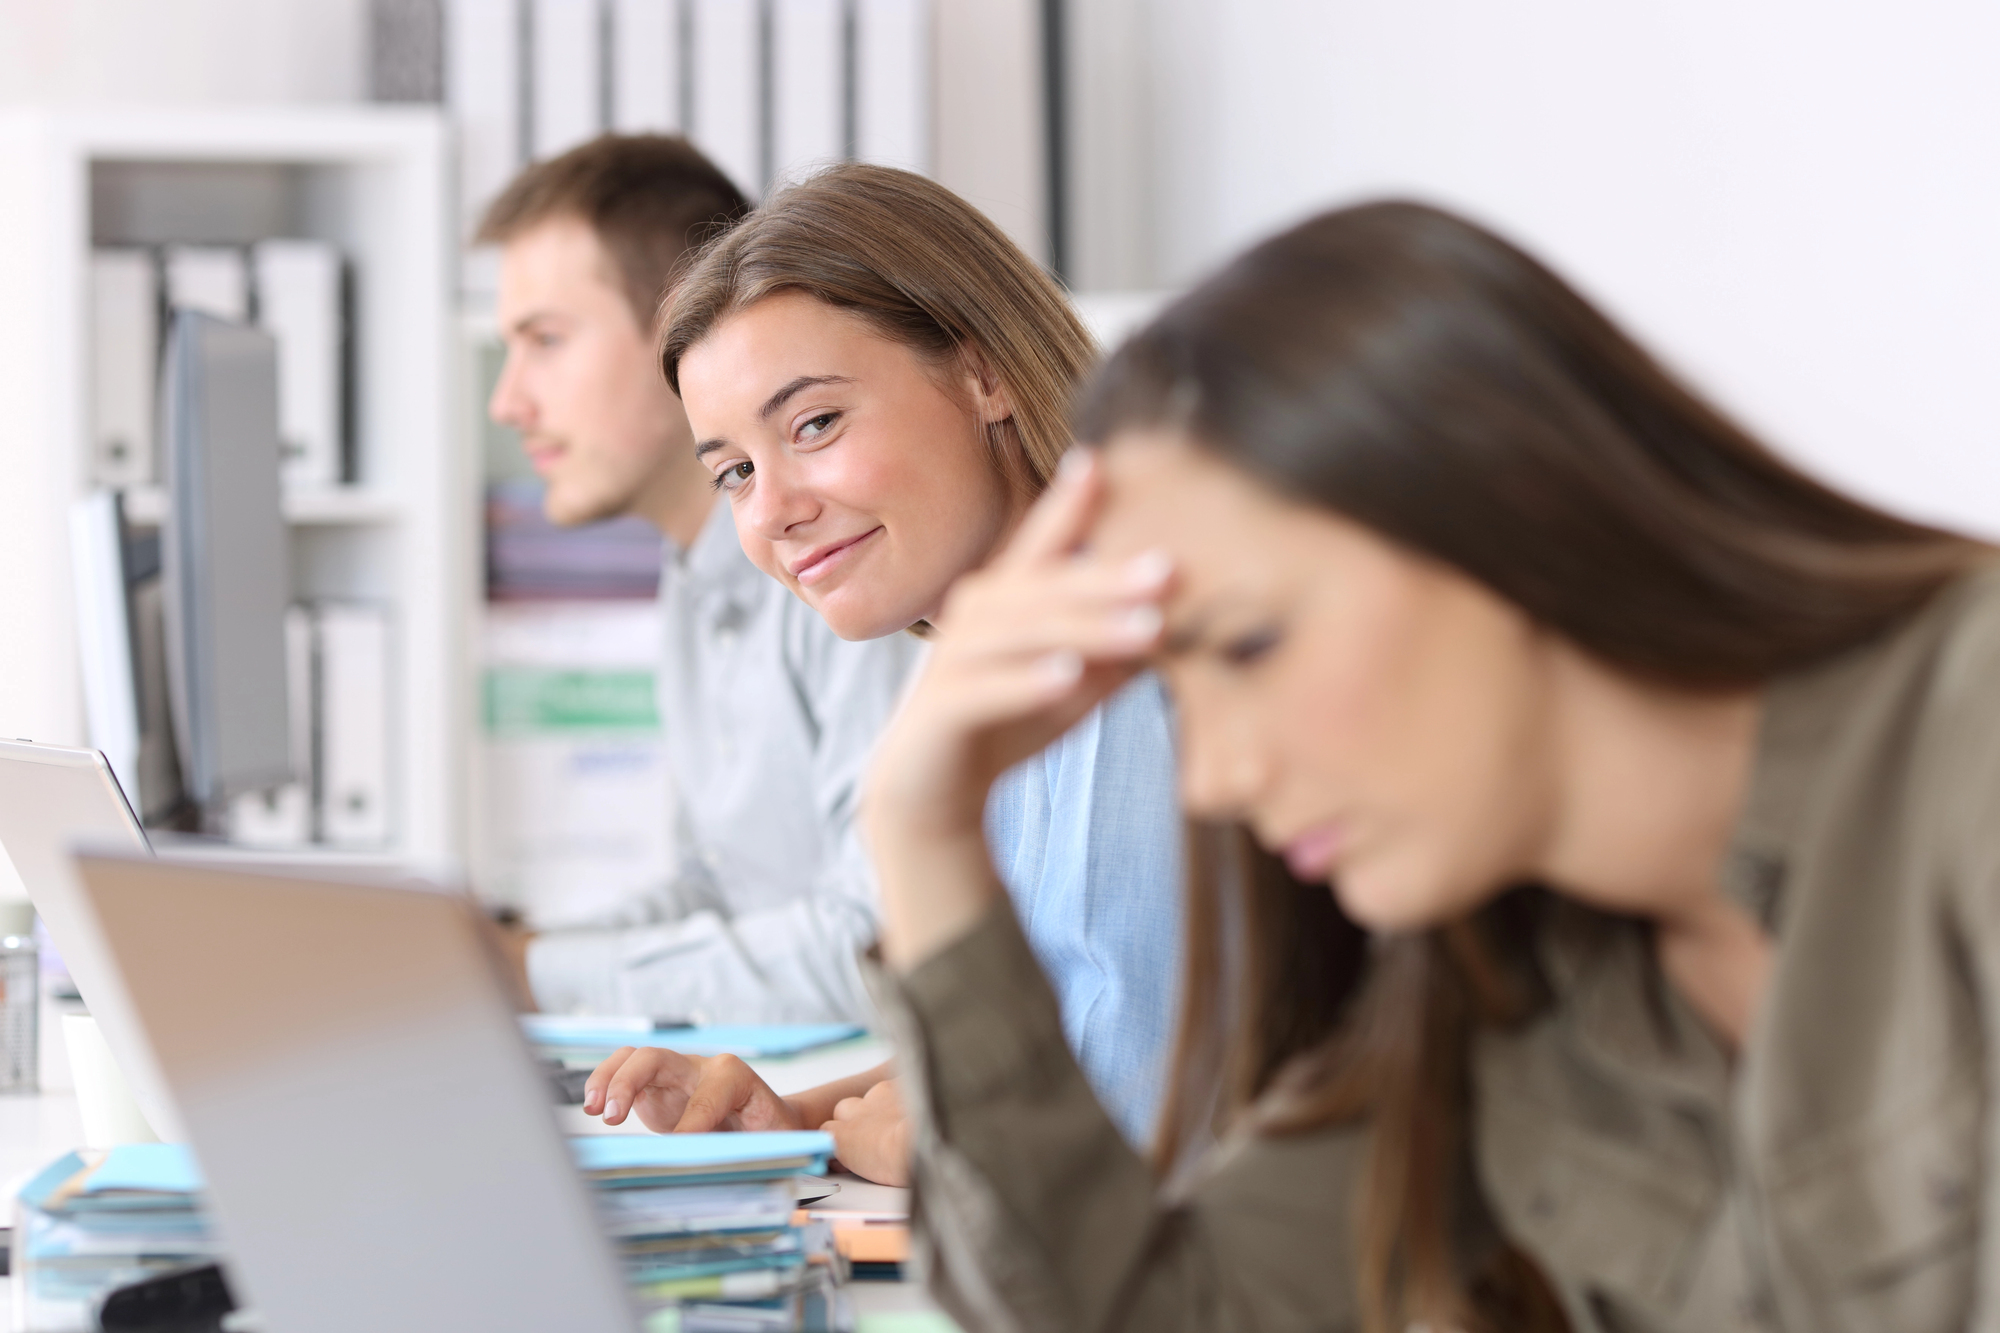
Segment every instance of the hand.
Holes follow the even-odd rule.
[[[880,1184],[907,1187],[910,1182],[910,1122],[903,1109],[897,1079],[885,1079],[868,1090],[864,1096],[843,1098],[834,1108],[833,1118],[819,1127],[833,1136],[839,1163],[860,1177]]]
[[[622,1048],[598,1066],[585,1085],[584,1112],[602,1116],[606,1125],[620,1125],[635,1110],[646,1127],[658,1133],[677,1132],[794,1130],[806,1127],[793,1104],[775,1093],[741,1059],[730,1055],[710,1057],[691,1056],[660,1048]]]
[[[883,889],[883,949],[891,964],[906,968],[971,927],[1000,889],[984,847],[982,821],[987,794],[1000,773],[1049,744],[1139,671],[1158,646],[1172,567],[1162,552],[1115,564],[1081,550],[1104,497],[1102,472],[1090,450],[1076,450],[1003,552],[986,567],[961,578],[946,598],[929,662],[879,744],[864,796],[863,819]]]

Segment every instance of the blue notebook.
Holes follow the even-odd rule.
[[[521,1023],[530,1042],[540,1047],[566,1050],[611,1051],[622,1046],[660,1046],[690,1055],[705,1056],[729,1054],[744,1058],[769,1058],[793,1055],[863,1035],[864,1029],[854,1024],[722,1025],[696,1027],[655,1027],[645,1020],[588,1018],[542,1015],[522,1015]]]
[[[820,1131],[764,1131],[649,1135],[629,1134],[577,1135],[568,1139],[579,1168],[588,1171],[657,1167],[681,1168],[724,1167],[790,1157],[825,1157],[833,1153],[833,1137]]]
[[[191,1152],[184,1145],[154,1143],[121,1145],[106,1151],[94,1169],[82,1153],[67,1154],[36,1175],[19,1193],[20,1200],[32,1207],[55,1210],[115,1206],[121,1203],[179,1201],[180,1206],[203,1189],[203,1180]]]

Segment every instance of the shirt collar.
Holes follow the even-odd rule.
[[[732,509],[726,497],[718,497],[692,545],[671,555],[668,562],[690,588],[704,590],[713,588],[733,592],[756,589],[765,576],[743,552],[735,528]]]

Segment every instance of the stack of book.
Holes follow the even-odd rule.
[[[794,1216],[800,1174],[823,1175],[832,1150],[831,1137],[815,1131],[661,1136],[609,1135],[571,1139],[579,1166],[595,1188],[601,1217],[620,1251],[628,1280],[652,1330],[677,1328],[680,1333],[723,1333],[736,1330],[829,1331],[852,1326],[839,1288],[846,1275],[827,1225]]]
[[[831,1137],[817,1132],[580,1136],[569,1140],[579,1169],[590,1186],[649,1333],[838,1333],[854,1324],[842,1291],[848,1272],[827,1225],[795,1214],[802,1176],[823,1176],[833,1149]],[[13,1244],[19,1308],[32,1328],[91,1327],[96,1304],[118,1287],[170,1271],[218,1261],[220,1249],[204,1199],[202,1178],[191,1154],[180,1145],[146,1144],[68,1154],[35,1177],[18,1195]]]
[[[14,1280],[21,1285],[15,1302],[27,1328],[78,1328],[94,1326],[89,1313],[98,1299],[112,1289],[188,1265],[214,1262],[219,1247],[201,1196],[202,1182],[189,1154],[178,1145],[142,1144],[67,1154],[32,1179],[17,1195],[13,1242]]]
[[[653,599],[661,576],[662,539],[658,530],[641,518],[627,517],[567,528],[551,523],[542,512],[542,483],[534,480],[504,480],[488,484],[486,503],[486,588],[489,601],[556,599]]]

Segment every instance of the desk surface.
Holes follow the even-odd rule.
[[[31,1096],[0,1096],[0,1199],[11,1200],[18,1187],[48,1163],[82,1144],[81,1120],[74,1094],[62,1089]],[[749,1062],[781,1096],[870,1068],[889,1057],[887,1044],[875,1038],[865,1038],[786,1059]],[[873,1316],[935,1310],[915,1283],[863,1282],[849,1287],[865,1333]],[[907,1211],[908,1191],[865,1182],[845,1173],[835,1173],[841,1190],[814,1208],[818,1210],[870,1212]],[[613,1130],[573,1106],[557,1108],[559,1125],[566,1134],[647,1132],[635,1120]],[[12,1302],[8,1279],[0,1278],[0,1327],[12,1329]],[[940,1331],[953,1327],[943,1322]]]

